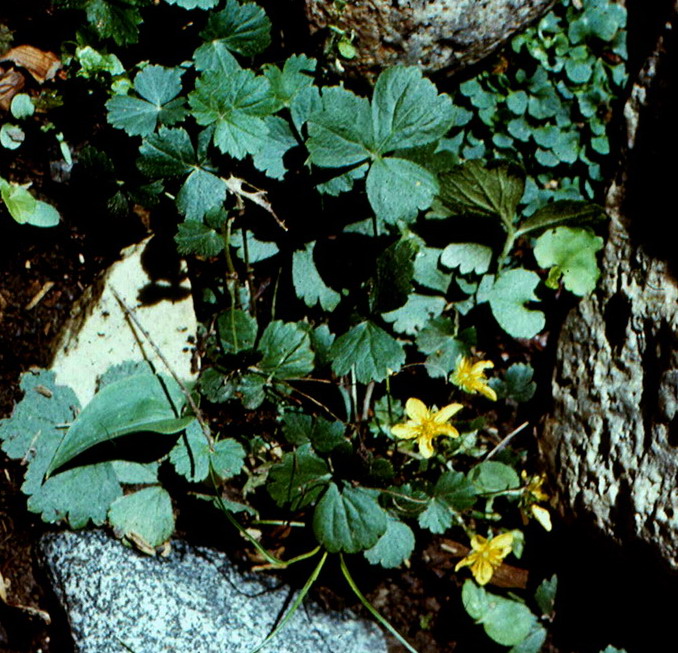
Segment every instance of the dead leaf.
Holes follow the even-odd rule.
[[[6,72],[0,67],[0,108],[9,111],[12,99],[25,85],[25,78],[23,74],[13,68]]]
[[[11,49],[3,55],[1,61],[11,61],[17,65],[24,68],[41,84],[49,80],[53,79],[61,67],[61,60],[53,53],[48,51],[44,51],[29,45],[22,45]]]
[[[271,204],[268,200],[266,191],[261,190],[253,186],[244,180],[232,175],[227,179],[223,179],[229,191],[234,194],[240,199],[244,198],[256,204],[272,215],[280,227],[286,231],[288,230],[286,226],[275,213]],[[247,191],[244,187],[246,183],[254,191]]]

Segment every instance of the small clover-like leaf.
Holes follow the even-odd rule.
[[[361,383],[368,383],[373,380],[382,381],[392,372],[398,371],[405,361],[405,353],[401,344],[385,331],[370,321],[366,321],[359,324],[335,340],[330,351],[330,356],[332,360],[332,368],[335,374],[342,375],[349,373],[354,365],[357,380]]]
[[[316,507],[313,518],[313,529],[319,543],[332,553],[342,551],[346,553],[355,553],[372,548],[386,531],[388,522],[386,513],[379,505],[376,492],[365,488],[346,486],[341,493],[335,483],[331,483]]]
[[[534,250],[534,255],[541,268],[552,268],[547,283],[551,287],[557,287],[558,281],[561,276],[565,287],[576,295],[583,296],[588,294],[594,290],[600,274],[596,259],[596,254],[604,245],[603,239],[583,229],[574,229],[567,227],[559,227],[543,234],[537,239]]]

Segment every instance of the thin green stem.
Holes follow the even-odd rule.
[[[340,563],[342,572],[353,592],[363,605],[377,621],[387,630],[411,653],[418,653],[416,649],[411,646],[405,639],[372,605],[362,593],[353,579],[346,565],[343,554],[340,554]]]

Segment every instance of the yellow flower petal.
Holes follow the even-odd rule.
[[[391,427],[391,433],[396,437],[402,439],[413,439],[419,437],[419,428],[411,423],[410,422],[402,424],[398,424]]]
[[[492,539],[489,544],[490,547],[503,557],[506,557],[511,551],[513,543],[513,532],[506,532]]]
[[[471,572],[479,585],[486,585],[491,579],[494,573],[494,568],[490,562],[480,558],[471,568]]]
[[[540,506],[536,505],[532,505],[531,510],[532,514],[535,519],[546,531],[550,532],[552,528],[551,516],[548,510]]]
[[[423,458],[429,458],[434,455],[435,451],[432,445],[432,438],[427,438],[421,437],[418,441],[419,451]]]
[[[420,400],[416,398],[409,398],[406,403],[405,409],[406,413],[411,420],[418,422],[423,422],[429,419],[430,413],[425,404]]]
[[[463,405],[458,403],[451,403],[453,404],[446,405],[432,416],[433,420],[437,423],[445,423],[453,416],[463,408]]]

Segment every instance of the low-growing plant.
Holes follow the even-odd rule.
[[[269,19],[257,4],[227,0],[221,9],[207,12],[192,59],[170,68],[146,62],[125,71],[117,58],[82,41],[71,66],[111,90],[106,106],[109,124],[140,141],[137,166],[149,179],[144,191],[164,210],[180,216],[175,239],[180,254],[194,257],[213,270],[201,300],[212,312],[204,322],[204,359],[197,388],[189,388],[169,370],[127,363],[105,373],[93,401],[81,408],[71,389],[56,385],[51,372],[28,372],[22,380],[24,399],[0,428],[5,453],[28,464],[24,486],[29,508],[50,522],[65,520],[74,528],[108,523],[122,539],[152,554],[174,533],[173,502],[158,473],[162,466],[192,484],[194,496],[212,504],[249,539],[266,563],[278,568],[317,555],[319,563],[291,609],[296,609],[330,555],[337,555],[347,582],[369,611],[410,650],[415,650],[368,602],[348,570],[351,554],[388,569],[405,565],[428,534],[454,536],[469,544],[456,549],[463,606],[493,640],[522,653],[541,650],[554,606],[557,578],[544,580],[530,597],[503,561],[520,557],[526,544],[522,525],[530,519],[552,529],[545,480],[511,440],[525,427],[493,424],[497,404],[510,410],[535,395],[534,370],[516,354],[500,357],[494,340],[531,339],[542,333],[550,319],[538,303],[560,287],[580,297],[593,291],[599,274],[596,258],[604,240],[595,232],[605,215],[599,206],[581,200],[582,188],[591,198],[600,179],[592,152],[605,155],[605,111],[613,97],[608,75],[620,85],[624,67],[593,59],[591,39],[611,43],[612,52],[623,58],[623,11],[619,5],[569,4],[512,42],[515,52],[527,51],[540,67],[530,71],[485,72],[461,85],[455,97],[471,101],[467,112],[413,67],[397,66],[381,73],[369,98],[324,81],[316,59],[296,53],[277,65],[260,59],[271,40]],[[172,447],[151,464],[116,459],[83,466],[77,458],[97,445],[136,432],[164,433]],[[134,41],[142,2],[90,0],[68,4],[86,10],[93,28],[119,45]],[[245,527],[284,524],[312,533],[313,545],[285,561],[274,555]],[[546,192],[561,164],[584,166],[564,185],[568,197]],[[255,435],[234,432],[220,420],[225,413],[244,416],[234,423],[254,425]],[[496,594],[485,589],[498,572],[515,592]],[[175,0],[184,9],[213,10],[216,0]],[[601,27],[600,10],[614,16],[615,31]],[[577,128],[575,115],[587,118],[590,134]],[[488,128],[493,145],[477,129],[481,123]],[[273,419],[259,427],[261,414]]]

